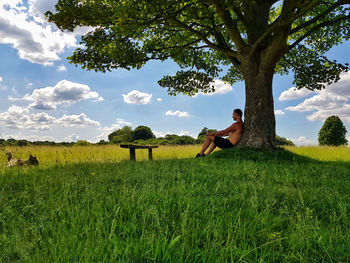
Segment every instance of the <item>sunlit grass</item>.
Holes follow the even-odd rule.
[[[23,147],[9,146],[0,148],[0,169],[7,167],[6,151],[11,150],[15,158],[27,159],[30,153],[37,157],[41,167],[49,167],[53,165],[61,165],[83,163],[116,163],[130,159],[129,149],[120,148],[119,145],[92,145],[90,146],[75,146],[71,147],[57,146],[33,146]],[[327,147],[310,146],[306,147],[286,147],[284,148],[296,154],[323,161],[350,161],[350,147]],[[152,151],[154,160],[177,159],[192,158],[201,150],[201,145],[190,145],[186,146],[160,146]],[[148,149],[136,149],[136,157],[137,161],[141,161],[148,160]]]
[[[319,160],[326,161],[342,161],[349,162],[350,160],[350,147],[344,146],[340,147],[322,146],[307,146],[303,147],[286,147],[286,149],[294,153],[312,158]]]
[[[1,148],[0,161],[0,169],[7,167],[6,151],[12,150],[14,157],[21,159],[27,159],[30,153],[37,157],[41,167],[49,167],[53,165],[62,165],[82,163],[115,163],[130,159],[129,149],[120,148],[120,145],[93,145],[91,146],[75,146],[71,147],[57,146],[35,146],[19,147],[14,146]],[[154,160],[191,158],[194,157],[199,151],[201,147],[200,145],[190,145],[188,146],[160,146],[152,151]],[[137,161],[148,160],[148,149],[136,149],[136,157]]]
[[[348,148],[315,147],[293,147],[273,152],[234,149],[226,151],[218,151],[211,157],[193,159],[194,155],[199,151],[200,146],[165,146],[154,150],[154,161],[148,161],[148,150],[136,150],[137,163],[129,161],[129,151],[112,145],[102,146],[62,147],[10,147],[17,158],[26,158],[29,153],[36,155],[41,163],[38,167],[18,167],[1,169],[0,178],[0,262],[204,262],[305,262],[309,263],[330,262],[350,262],[350,194],[350,165]],[[7,164],[4,153],[1,157],[2,168]]]

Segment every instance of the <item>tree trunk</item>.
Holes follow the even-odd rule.
[[[244,73],[246,96],[246,102],[243,119],[244,119],[244,128],[242,136],[238,146],[243,147],[266,149],[274,149],[276,146],[275,120],[273,96],[272,89],[272,83],[274,72],[274,67],[264,67],[260,64],[255,62],[256,63],[249,63],[244,66]]]

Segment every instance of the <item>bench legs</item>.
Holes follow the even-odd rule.
[[[153,160],[152,153],[152,148],[150,148],[148,149],[149,155],[149,160]]]
[[[130,160],[135,161],[136,161],[136,157],[135,148],[129,148],[130,152]],[[152,152],[152,148],[149,148],[148,150],[149,156],[149,160],[153,160]]]
[[[130,160],[136,161],[136,159],[135,148],[130,148]]]

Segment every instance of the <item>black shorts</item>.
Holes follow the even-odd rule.
[[[234,147],[235,145],[233,144],[227,139],[217,136],[215,136],[214,139],[214,144],[218,147],[222,149],[225,149]]]

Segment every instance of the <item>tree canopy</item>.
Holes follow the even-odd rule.
[[[150,128],[146,126],[141,126],[143,125],[136,127],[133,132],[133,140],[138,140],[140,139],[145,140],[155,138],[155,136]]]
[[[275,68],[277,73],[286,73],[290,70],[294,70],[295,84],[299,88],[319,89],[339,78],[339,73],[347,69],[349,65],[342,65],[323,56],[331,47],[349,39],[350,35],[349,0],[286,0],[282,1],[264,0],[249,1],[245,0],[228,1],[220,0],[213,1],[199,0],[184,1],[174,0],[167,1],[159,0],[133,0],[125,1],[107,0],[103,1],[87,0],[59,0],[56,6],[57,13],[46,12],[49,20],[55,22],[61,29],[72,30],[79,26],[93,26],[93,30],[82,38],[83,47],[79,47],[69,59],[76,64],[81,64],[83,68],[104,71],[116,68],[141,68],[148,60],[165,60],[171,58],[182,68],[175,76],[167,76],[160,80],[160,85],[169,87],[170,95],[179,92],[192,95],[200,91],[207,92],[213,90],[208,84],[217,77],[223,66],[229,66],[228,71],[221,78],[232,83],[243,79],[240,66],[245,58],[253,53],[279,43],[277,38],[285,37],[287,41],[282,47],[284,55],[278,62]],[[266,49],[268,59],[274,59]]]
[[[319,132],[318,140],[320,145],[337,146],[343,145],[347,143],[348,142],[346,138],[345,137],[347,131],[343,123],[338,116],[329,116],[325,121],[322,127]]]
[[[115,131],[108,135],[108,138],[110,142],[114,143],[127,142],[131,142],[133,139],[133,131],[131,127],[129,126],[124,126],[124,127]]]
[[[102,1],[90,0],[59,0],[56,6],[56,13],[47,12],[47,17],[61,29],[71,31],[80,26],[92,26],[91,32],[82,37],[81,45],[69,59],[71,63],[78,64],[88,70],[104,71],[119,68],[130,69],[143,67],[150,60],[164,61],[170,58],[179,65],[180,69],[175,75],[165,76],[158,82],[160,86],[167,88],[170,95],[181,93],[191,96],[201,91],[205,93],[214,91],[213,79],[221,79],[231,84],[244,79],[246,88],[245,129],[241,142],[249,146],[270,148],[275,146],[275,123],[272,92],[272,79],[274,74],[294,73],[294,81],[297,88],[320,89],[338,80],[341,73],[348,70],[349,66],[327,58],[325,54],[334,46],[350,39],[350,0],[189,0],[106,0]]]

